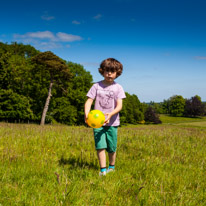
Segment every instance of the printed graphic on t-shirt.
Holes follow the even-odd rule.
[[[114,107],[114,93],[113,91],[105,90],[99,90],[98,89],[97,94],[99,98],[99,103],[102,108],[109,109]]]

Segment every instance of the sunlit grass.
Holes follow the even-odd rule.
[[[37,125],[9,124],[0,123],[0,205],[110,205],[206,205],[205,191],[206,185],[205,173],[206,169],[206,163],[205,159],[206,153],[206,130],[204,127],[194,128],[175,125],[146,125],[131,127],[125,127],[119,128],[118,135],[118,146],[116,166],[116,171],[102,178],[98,177],[99,167],[94,146],[92,129],[84,127],[54,126],[49,126],[41,127]]]
[[[174,117],[169,115],[165,115],[161,114],[160,117],[161,121],[165,124],[169,124],[167,123],[174,124],[184,123],[197,122],[206,122],[206,117],[198,117],[194,118],[184,117]]]

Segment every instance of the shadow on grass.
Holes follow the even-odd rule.
[[[59,165],[61,166],[65,165],[69,165],[73,167],[74,168],[84,168],[95,169],[95,170],[99,168],[97,163],[95,162],[88,162],[84,160],[81,158],[77,158],[73,157],[67,158],[61,157],[61,159],[59,161]]]

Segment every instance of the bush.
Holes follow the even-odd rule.
[[[146,110],[144,115],[145,117],[145,121],[149,123],[150,122],[154,123],[155,124],[161,124],[162,123],[160,119],[159,120],[159,116],[153,108],[149,106]]]
[[[200,116],[204,116],[205,112],[205,105],[201,102],[201,98],[196,95],[197,96],[195,96],[190,99],[186,100],[185,109],[185,116],[189,116],[193,117]]]
[[[13,122],[17,120],[19,121],[22,120],[32,120],[34,119],[34,115],[33,112],[30,107],[30,102],[28,98],[22,95],[15,93],[11,90],[0,90],[0,118],[1,120],[5,120]]]

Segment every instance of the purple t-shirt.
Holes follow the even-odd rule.
[[[106,86],[101,81],[94,84],[93,85],[90,89],[87,94],[87,98],[88,97],[94,100],[95,98],[95,104],[94,109],[96,109],[102,111],[105,115],[105,113],[109,113],[113,111],[115,109],[117,102],[118,99],[122,99],[126,98],[125,93],[122,87],[122,86],[115,82],[112,85]],[[105,126],[116,126],[120,125],[120,123],[119,112],[111,117],[110,122]]]

